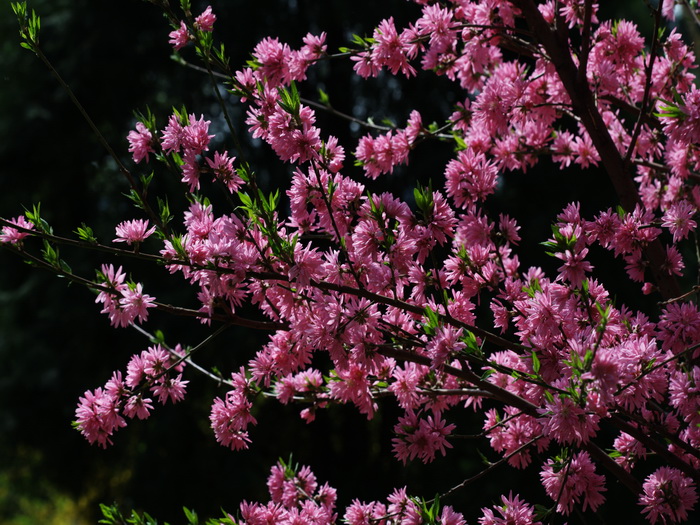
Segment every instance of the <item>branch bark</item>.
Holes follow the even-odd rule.
[[[570,52],[570,43],[565,31],[555,31],[545,19],[532,0],[512,0],[513,5],[520,9],[524,19],[555,67],[557,73],[570,98],[573,111],[579,118],[600,156],[602,164],[607,172],[623,208],[630,213],[641,203],[638,191],[630,169],[632,164],[625,161],[614,142],[597,107],[594,96],[586,79],[585,71],[579,72]],[[648,245],[645,251],[651,273],[660,293],[665,300],[680,295],[680,288],[675,278],[664,270],[666,263],[665,251],[660,241],[656,240]]]

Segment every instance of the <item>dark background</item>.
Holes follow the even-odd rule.
[[[310,465],[320,481],[338,488],[340,510],[354,498],[383,500],[393,488],[408,484],[410,493],[428,498],[455,485],[481,468],[473,441],[454,441],[455,450],[428,466],[399,464],[391,455],[391,429],[398,411],[386,402],[370,423],[349,406],[320,412],[316,422],[307,426],[296,416],[299,409],[268,402],[256,415],[260,424],[252,430],[252,449],[235,453],[216,444],[207,419],[212,398],[224,392],[190,370],[189,396],[179,407],[158,407],[147,422],[133,421],[114,436],[115,445],[105,451],[86,442],[70,425],[79,395],[104,384],[114,370],[124,369],[130,356],[149,345],[140,334],[128,329],[112,330],[88,291],[30,268],[8,252],[0,251],[0,522],[12,524],[95,523],[99,501],[143,510],[172,523],[184,522],[180,509],[183,504],[207,516],[217,515],[221,506],[235,513],[241,500],[267,500],[265,479],[275,459],[293,454],[297,462]],[[7,1],[0,6],[0,216],[14,217],[40,200],[45,217],[59,233],[67,235],[85,221],[104,242],[112,238],[115,223],[138,216],[122,195],[128,186],[60,87],[36,57],[20,48],[14,16]],[[156,7],[137,1],[42,0],[31,3],[42,18],[41,42],[44,50],[120,156],[132,168],[125,136],[134,123],[132,111],[150,105],[162,128],[172,107],[185,104],[190,111],[214,121],[219,111],[205,78],[170,61],[167,23]],[[231,1],[212,3],[218,17],[214,34],[226,43],[233,65],[245,63],[254,44],[271,34],[297,48],[306,32],[327,31],[330,51],[348,43],[352,32],[369,35],[378,21],[393,14],[398,26],[419,14],[419,7],[404,0],[309,1]],[[402,126],[411,108],[420,109],[426,122],[443,120],[464,95],[430,74],[407,83],[386,77],[362,82],[352,76],[347,63],[331,63],[319,68],[301,94],[314,98],[313,82],[329,94],[334,107],[360,117],[391,118]],[[560,172],[546,163],[525,174],[508,174],[493,206],[510,212],[522,225],[523,246],[535,246],[549,236],[549,224],[566,203],[580,199],[589,213],[616,203],[604,175],[593,170]],[[502,468],[445,502],[459,508],[474,523],[481,507],[493,504],[504,489],[503,477],[530,501],[546,501],[532,468],[523,473]],[[180,280],[135,263],[65,250],[64,254],[76,272],[91,277],[102,262],[122,264],[160,300],[196,307],[190,288]],[[416,180],[440,182],[450,146],[433,144],[419,147],[408,166],[372,186],[410,196]],[[203,362],[230,371],[249,360],[266,336],[241,330],[226,333],[200,357]],[[208,332],[195,321],[175,320],[153,313],[147,328],[164,330],[167,342],[195,346]],[[246,152],[264,183],[288,176],[289,167],[276,163],[267,148],[246,140]],[[348,151],[347,173],[352,173],[351,144],[360,131],[321,116],[324,131],[338,135]],[[536,250],[519,253],[524,266],[535,264],[557,267]],[[159,181],[157,189],[170,191],[173,207],[181,210],[182,189]],[[610,267],[609,280],[625,281],[621,268],[602,256],[601,263]],[[481,421],[455,420],[461,433],[477,432]],[[634,2],[638,22],[648,24],[642,2]],[[629,17],[631,2],[615,2],[615,8]],[[485,442],[479,442],[480,451],[496,460]],[[632,300],[641,300],[634,291],[621,290]],[[240,122],[241,106],[233,106],[234,117]],[[208,4],[200,3],[193,11],[199,13]]]

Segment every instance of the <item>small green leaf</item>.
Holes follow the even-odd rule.
[[[330,100],[328,94],[320,88],[318,89],[319,95],[319,102],[323,105],[327,107],[331,107]]]
[[[535,374],[539,374],[541,366],[541,364],[536,352],[534,350],[531,352],[532,360],[533,370]]]
[[[189,525],[198,525],[199,520],[197,515],[195,511],[191,510],[186,507],[183,507],[183,512],[184,512],[187,519]]]
[[[84,224],[86,223],[81,223],[81,226],[76,229],[74,233],[76,233],[81,241],[87,242],[91,244],[96,244],[97,240],[91,227]]]

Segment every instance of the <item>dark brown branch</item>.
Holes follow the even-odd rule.
[[[579,72],[570,54],[570,44],[565,32],[553,30],[532,0],[513,0],[513,4],[520,9],[525,20],[549,57],[571,100],[573,110],[588,133],[601,159],[601,163],[605,168],[616,192],[622,206],[626,211],[631,212],[641,203],[637,188],[629,169],[631,165],[625,161],[615,144],[596,105],[595,99],[587,81],[579,81]],[[651,272],[661,295],[665,299],[680,295],[680,289],[676,279],[665,271],[666,255],[661,243],[658,239],[647,246],[644,253],[649,263]]]

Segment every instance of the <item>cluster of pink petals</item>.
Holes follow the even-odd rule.
[[[120,371],[115,372],[105,386],[87,392],[80,398],[76,413],[76,427],[91,444],[95,443],[104,448],[112,444],[111,438],[115,431],[127,425],[125,417],[144,419],[148,418],[153,407],[151,398],[144,396],[147,388],[164,405],[169,399],[173,404],[184,398],[187,381],[182,380],[182,371],[185,361],[178,361],[174,355],[182,355],[179,345],[171,352],[157,345],[132,357],[127,366],[126,379]]]
[[[335,510],[337,497],[336,490],[327,484],[319,485],[315,476],[308,466],[294,467],[280,462],[272,468],[267,482],[270,498],[268,503],[257,503],[243,502],[240,506],[241,525],[265,525],[273,523],[291,523],[323,525],[331,525],[337,522],[338,515]],[[375,501],[366,503],[356,499],[346,508],[342,518],[343,523],[350,525],[368,525],[372,523],[380,523],[398,525],[416,525],[424,522],[421,511],[414,498],[408,496],[405,488],[395,490],[387,499],[386,503]],[[434,518],[434,523],[441,525],[467,525],[464,517],[450,506],[443,506]],[[512,503],[518,514],[526,516],[527,506],[516,497]],[[516,525],[531,525],[523,520]]]
[[[413,111],[405,129],[395,131],[390,131],[375,138],[370,135],[366,135],[360,139],[355,155],[363,167],[366,175],[371,178],[376,179],[379,175],[393,172],[395,166],[407,163],[410,150],[412,149],[422,129],[422,123],[421,116],[417,111]]]
[[[187,26],[183,20],[178,28],[169,33],[170,38],[169,42],[176,51],[179,50],[188,44],[193,38]],[[216,16],[212,11],[211,6],[208,6],[202,13],[195,18],[194,25],[195,29],[206,32],[213,32],[213,25],[216,20]]]
[[[155,226],[149,228],[149,224],[148,220],[137,219],[139,220],[136,220],[125,221],[116,226],[116,237],[113,242],[125,242],[130,245],[142,242],[149,237],[155,232],[156,228]]]
[[[398,459],[405,463],[416,458],[420,459],[425,463],[433,461],[437,452],[444,456],[447,448],[453,447],[446,439],[455,428],[454,424],[447,424],[439,413],[422,417],[412,411],[407,411],[404,417],[400,417],[394,429],[397,437],[393,440],[394,453]]]
[[[19,244],[22,240],[31,234],[27,232],[19,230],[10,226],[3,226],[2,230],[0,233],[0,243]],[[31,222],[27,221],[25,217],[22,215],[9,220],[9,222],[17,226],[30,230],[34,230],[34,226]]]
[[[675,468],[664,466],[658,469],[645,480],[643,487],[643,493],[639,499],[639,504],[644,506],[642,513],[646,515],[652,525],[658,522],[666,524],[673,523],[678,523],[687,519],[688,513],[698,501],[698,495],[695,485],[692,480]]]
[[[131,325],[134,321],[145,322],[148,317],[148,309],[156,306],[153,297],[143,293],[143,285],[139,283],[134,284],[125,282],[125,275],[120,266],[116,271],[112,265],[102,265],[101,272],[104,280],[100,285],[109,289],[100,291],[96,299],[96,303],[102,303],[103,308],[100,312],[108,314],[112,327],[125,327]]]
[[[584,511],[588,508],[595,510],[604,502],[605,498],[602,493],[605,492],[604,477],[595,471],[595,466],[587,452],[581,451],[576,454],[566,463],[562,465],[556,465],[551,459],[545,466],[541,473],[543,485],[550,498],[557,503],[557,512],[567,515],[571,513],[575,505],[581,504]]]
[[[272,468],[267,484],[270,496],[270,500],[267,504],[243,502],[240,506],[241,525],[265,525],[273,523],[312,523],[318,525],[330,525],[336,522],[337,516],[335,509],[337,496],[335,490],[326,483],[319,486],[315,476],[307,466],[294,469],[290,466],[279,463]]]
[[[334,136],[324,137],[312,107],[291,99],[312,65],[326,55],[325,35],[307,35],[300,49],[267,37],[255,47],[251,66],[235,73],[235,90],[248,105],[246,122],[252,135],[265,141],[281,161],[294,165],[285,204],[263,218],[216,210],[204,200],[194,200],[184,215],[182,236],[165,240],[161,253],[170,272],[180,274],[195,290],[203,323],[237,313],[245,303],[256,307],[273,330],[267,342],[232,379],[232,389],[214,400],[209,419],[218,443],[235,450],[249,447],[254,399],[269,387],[280,402],[305,402],[301,416],[308,421],[330,403],[349,403],[370,419],[379,410],[381,398],[391,396],[403,412],[394,425],[393,453],[398,460],[430,462],[446,453],[458,424],[447,419],[454,407],[481,408],[489,396],[474,392],[474,373],[492,396],[517,400],[517,405],[483,409],[483,433],[494,451],[515,468],[524,469],[537,460],[544,489],[560,514],[598,509],[604,501],[605,479],[585,448],[596,447],[601,429],[630,413],[634,423],[615,434],[616,462],[629,473],[649,455],[643,439],[657,427],[667,428],[674,441],[666,450],[690,468],[698,469],[700,386],[700,311],[687,296],[661,304],[655,318],[617,303],[611,288],[593,278],[593,254],[615,258],[644,293],[654,292],[648,249],[659,245],[664,275],[682,276],[688,262],[678,245],[696,233],[700,191],[688,182],[700,167],[700,92],[693,83],[694,55],[673,30],[664,38],[652,65],[639,29],[631,22],[597,22],[598,5],[580,0],[541,3],[538,10],[550,25],[563,21],[574,39],[583,38],[586,7],[591,8],[591,46],[580,78],[587,81],[613,145],[624,159],[629,152],[639,194],[638,205],[583,214],[581,204],[569,203],[554,220],[552,235],[544,243],[557,269],[523,268],[518,257],[519,225],[511,216],[494,214],[490,201],[509,171],[526,171],[547,154],[556,166],[582,170],[605,163],[586,127],[570,118],[572,101],[555,68],[539,52],[527,67],[494,45],[521,26],[519,10],[510,2],[418,2],[421,15],[403,30],[389,17],[351,58],[361,78],[385,73],[412,77],[419,66],[459,85],[462,99],[449,120],[457,148],[442,168],[444,187],[416,194],[416,205],[390,194],[368,194],[344,166],[345,149]],[[200,188],[200,176],[207,172],[233,192],[248,189],[227,152],[208,153],[212,136],[204,116],[173,114],[158,137],[139,122],[128,138],[135,163],[157,153],[181,160],[182,181],[192,193]],[[242,523],[330,523],[336,521],[334,490],[318,484],[308,467],[297,471],[278,464],[268,479],[271,502],[242,504]],[[143,377],[157,377],[134,364],[123,386],[119,377],[81,399],[79,425],[88,439],[104,446],[126,417],[146,417],[151,400],[127,395]],[[360,137],[353,151],[359,167],[371,180],[407,164],[413,150],[437,128],[423,126],[421,114],[412,110],[406,126]],[[682,521],[698,500],[694,485],[685,472],[664,466],[646,480],[640,502],[649,521]],[[153,302],[139,284],[127,285],[122,268],[102,267],[106,288],[97,297],[115,327],[145,320]],[[342,515],[345,523],[419,523],[420,511],[403,490],[390,495],[387,503],[354,501]],[[533,507],[511,494],[497,507],[483,509],[480,525],[536,525]],[[154,232],[145,221],[131,221],[118,225],[116,242],[139,243]],[[637,107],[657,99],[660,127],[631,117],[626,109]],[[509,342],[494,349],[495,334],[482,334],[486,308]],[[182,397],[175,383],[153,385],[152,392],[161,401]],[[193,38],[184,23],[169,36],[177,50]],[[197,30],[211,31],[215,18],[209,7],[193,23]],[[463,516],[444,506],[438,523],[463,525]],[[22,235],[5,226],[0,240],[17,243]],[[559,445],[570,451],[549,459]],[[663,14],[669,18],[672,2],[663,3]]]
[[[541,525],[541,522],[535,520],[535,509],[517,495],[510,493],[507,498],[505,495],[501,496],[502,506],[495,506],[493,507],[496,512],[487,508],[482,509],[483,515],[479,520],[479,525]]]
[[[134,154],[134,159],[137,163],[144,158],[148,161],[146,152],[154,152],[154,146],[166,154],[178,154],[182,176],[182,181],[188,185],[190,191],[194,192],[200,188],[200,174],[207,171],[213,174],[215,179],[221,181],[232,193],[238,190],[243,183],[234,166],[235,157],[231,157],[225,152],[216,151],[213,158],[208,157],[204,158],[204,153],[209,150],[210,139],[214,136],[209,134],[210,121],[205,121],[203,116],[197,117],[193,114],[182,117],[176,113],[168,118],[168,123],[162,131],[160,138],[154,137],[141,123],[137,123],[137,129],[142,129],[148,132],[147,136],[133,132],[129,134]]]
[[[138,163],[145,159],[147,161],[150,153],[154,153],[153,144],[153,136],[150,130],[141,122],[136,122],[136,130],[130,131],[127,137],[129,144],[129,150],[133,156],[133,160]]]
[[[255,419],[251,414],[252,404],[249,398],[251,394],[251,389],[243,371],[232,374],[233,388],[227,392],[223,399],[217,397],[212,405],[210,415],[211,426],[218,442],[234,450],[246,449],[250,441],[246,428],[257,423]]]
[[[419,48],[415,43],[418,35],[414,29],[407,29],[398,34],[393,18],[389,18],[381,21],[375,30],[373,36],[373,42],[370,49],[352,56],[351,60],[355,62],[354,69],[358,75],[365,78],[377,76],[382,68],[387,68],[394,75],[400,72],[408,77],[416,75],[416,69],[409,63],[416,55]]]
[[[268,37],[262,40],[254,49],[253,56],[258,65],[254,73],[239,72],[238,75],[252,74],[257,80],[275,88],[282,86],[287,86],[293,81],[300,81],[306,79],[306,71],[310,65],[325,55],[327,46],[325,42],[326,34],[314,35],[310,33],[303,38],[304,44],[300,50],[293,50],[286,44],[280,43],[278,39]]]

